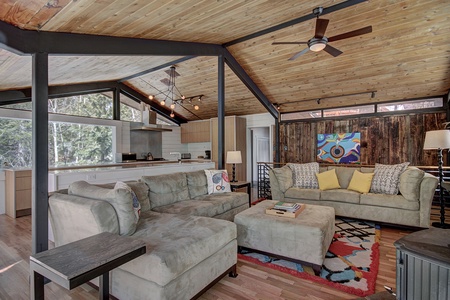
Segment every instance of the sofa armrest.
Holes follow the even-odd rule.
[[[428,228],[430,224],[430,215],[432,202],[438,183],[438,179],[434,176],[430,174],[425,173],[420,185],[420,196],[419,200],[420,206],[420,227],[424,227]]]
[[[49,216],[55,240],[55,246],[59,246],[103,232],[109,232],[119,234],[119,224],[116,212],[112,205],[106,201],[100,200],[96,200],[72,195],[57,193],[53,193],[49,199]]]

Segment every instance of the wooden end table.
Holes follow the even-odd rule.
[[[238,189],[246,187],[247,189],[247,193],[249,196],[249,207],[251,207],[251,183],[247,181],[241,181],[231,182],[230,180],[230,185],[231,189],[233,192]]]
[[[99,299],[109,299],[109,271],[145,253],[146,249],[145,243],[127,236],[121,236],[111,233],[105,232],[87,238],[45,251],[30,256],[30,299],[44,299],[44,277],[69,290],[100,276],[99,281]]]

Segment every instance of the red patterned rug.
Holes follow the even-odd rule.
[[[247,261],[278,270],[301,278],[328,285],[345,292],[359,296],[366,296],[375,293],[375,286],[379,263],[379,245],[380,229],[374,223],[341,218],[336,218],[335,225],[335,233],[331,244],[322,267],[321,276],[315,276],[311,268],[298,264],[284,260],[274,258],[264,255],[251,252],[245,252],[242,254],[238,254],[238,258]]]

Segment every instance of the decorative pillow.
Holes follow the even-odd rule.
[[[319,173],[319,165],[316,161],[311,163],[299,164],[287,164],[292,169],[293,173],[293,187],[312,189],[318,189],[319,185],[317,180],[316,173]]]
[[[112,205],[116,212],[119,225],[119,235],[131,235],[136,231],[137,222],[133,206],[133,199],[131,193],[126,189],[115,189],[103,188],[89,183],[85,181],[79,181],[71,183],[68,189],[68,194],[70,194],[87,198],[106,201]]]
[[[231,192],[230,182],[228,177],[227,170],[204,170],[207,178],[208,190],[208,194],[217,193]]]
[[[336,171],[337,170],[333,169],[328,171],[320,173],[316,173],[316,176],[318,180],[319,189],[322,190],[339,189],[340,187],[338,179],[336,173]]]
[[[123,189],[128,190],[131,194],[132,198],[132,202],[133,208],[135,215],[136,219],[136,223],[138,222],[140,215],[141,210],[141,206],[138,198],[136,194],[130,186],[123,182],[119,181],[117,182],[116,183],[114,189]]]
[[[352,190],[363,194],[367,194],[370,190],[374,173],[362,173],[357,170],[355,170],[352,177],[350,182],[347,188],[348,190]]]
[[[409,164],[409,162],[405,162],[405,163],[393,165],[386,165],[375,163],[374,175],[371,187],[370,192],[374,193],[389,194],[394,195],[398,194],[399,188],[398,189],[400,175],[403,173]]]
[[[292,170],[288,167],[284,166],[280,168],[273,168],[272,170],[274,175],[275,175],[278,182],[279,186],[281,192],[284,193],[291,187],[293,186],[293,174]]]
[[[420,186],[423,178],[425,174],[425,172],[415,167],[408,167],[401,175],[399,181],[399,190],[405,199],[409,201],[418,201],[420,197]]]

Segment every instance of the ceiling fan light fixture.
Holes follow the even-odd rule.
[[[310,50],[314,52],[318,52],[322,50],[326,47],[327,43],[327,39],[324,37],[320,39],[316,38],[312,38],[309,42],[308,40],[308,46]]]

